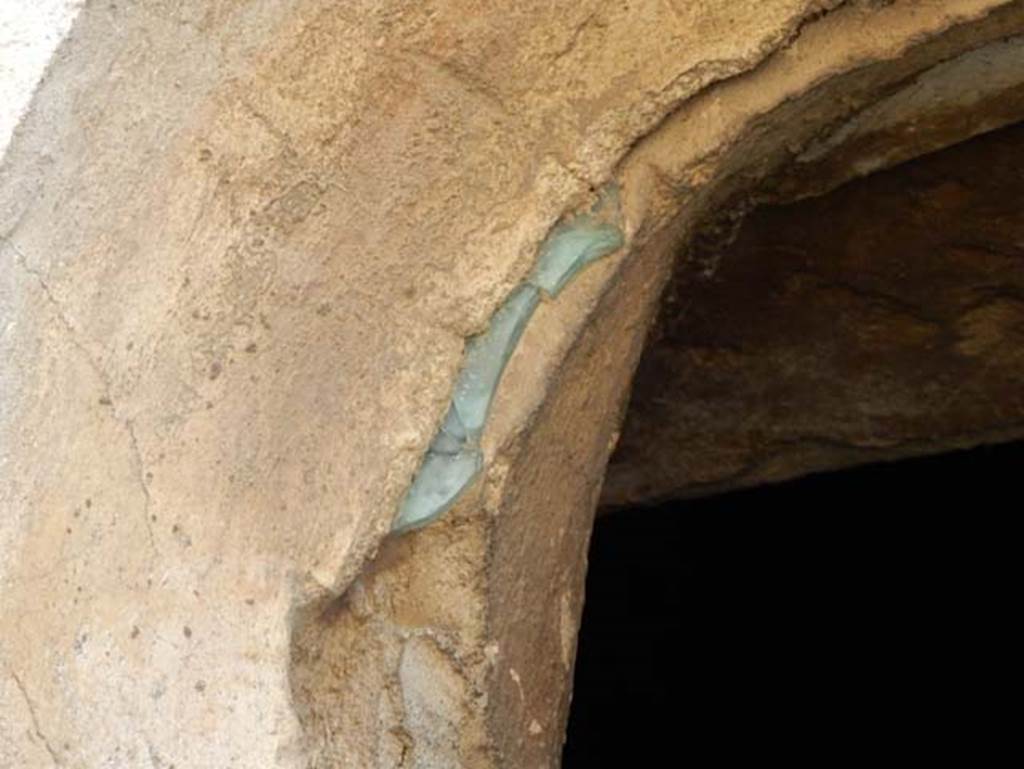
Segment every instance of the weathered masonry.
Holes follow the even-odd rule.
[[[28,767],[557,767],[568,703],[589,533],[596,505],[701,493],[860,461],[1020,436],[1023,419],[1018,395],[1021,244],[998,239],[1011,218],[999,193],[969,193],[956,162],[1019,167],[1019,142],[1001,138],[982,162],[964,142],[1018,122],[1024,114],[1024,3],[975,0],[816,0],[471,2],[284,0],[85,2],[27,104],[0,165],[0,766]],[[970,242],[950,235],[888,273],[827,244],[794,258],[801,234],[780,224],[769,259],[746,232],[783,213],[758,207],[811,198],[940,149],[964,155],[919,190],[917,210],[974,223]],[[842,309],[845,359],[825,354],[836,337],[795,345],[815,290]],[[834,386],[852,366],[892,361],[891,373],[847,388],[781,388],[816,365]],[[855,193],[821,214],[858,231]],[[944,410],[963,371],[979,373],[952,420]],[[914,380],[903,353],[928,349],[928,381]],[[941,273],[967,276],[977,296],[944,293]],[[911,404],[914,387],[925,392],[931,416],[878,404]],[[769,305],[757,288],[773,286],[791,301]],[[750,355],[749,332],[777,356]],[[848,407],[861,415],[857,424],[832,417]]]

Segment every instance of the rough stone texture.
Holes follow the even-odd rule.
[[[268,0],[87,3],[0,168],[0,654],[0,762],[21,766],[550,767],[558,763],[590,518],[641,345],[679,244],[708,213],[781,179],[796,157],[929,70],[1022,33],[1024,3],[989,0],[879,3],[796,0],[662,3]],[[511,361],[483,438],[485,475],[443,522],[403,539],[385,539],[391,520],[446,406],[464,344],[531,267],[539,243],[560,217],[589,205],[594,190],[613,178],[621,186],[628,244],[622,253],[589,268],[553,302],[542,303]],[[935,141],[953,143],[989,125],[966,118]],[[1016,87],[1007,75],[963,109]],[[927,121],[933,100],[908,110]]]
[[[975,139],[801,203],[761,209],[747,217],[731,245],[699,245],[683,261],[665,300],[660,321],[639,367],[622,438],[608,468],[602,502],[611,505],[682,496],[789,478],[809,471],[1024,436],[1024,188],[1024,124]],[[701,275],[710,263],[719,265],[711,278]]]
[[[1020,120],[1024,110],[1024,37],[1009,37],[949,59],[902,84],[894,91],[819,138],[803,149],[770,185],[776,198],[795,197],[824,192],[854,175],[863,175],[949,145],[963,139]]]

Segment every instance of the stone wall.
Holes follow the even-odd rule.
[[[885,3],[795,0],[692,3],[260,0],[86,3],[0,165],[0,727],[0,765],[83,767],[554,767],[564,724],[589,525],[643,341],[680,246],[708,217],[761,195],[800,195],[821,181],[785,169],[829,163],[828,184],[1016,118],[1009,107],[986,119],[967,118],[1020,86],[1013,73],[987,79],[967,104],[948,97],[888,103],[919,78],[962,77],[960,58],[974,54],[1008,68],[1001,44],[1024,31],[1024,3],[975,0]],[[443,520],[399,539],[388,534],[395,514],[447,409],[465,345],[531,270],[544,237],[614,183],[620,191],[625,247],[588,268],[554,301],[542,301],[508,366],[482,439],[484,473]],[[892,135],[916,115],[927,124],[937,103],[945,117],[926,145],[864,154],[862,137]]]

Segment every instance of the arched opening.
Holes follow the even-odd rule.
[[[292,685],[298,712],[324,767],[350,760],[350,751],[406,764],[552,766],[561,752],[589,538],[606,466],[603,507],[695,496],[847,465],[945,451],[957,445],[1011,438],[1018,418],[973,411],[959,428],[935,436],[927,419],[908,425],[898,440],[872,431],[845,436],[826,424],[812,432],[794,418],[835,414],[835,400],[815,398],[830,386],[782,378],[774,348],[759,343],[773,331],[798,346],[808,338],[802,329],[835,328],[837,301],[818,299],[819,317],[802,314],[800,301],[784,306],[771,325],[759,313],[736,314],[748,327],[721,325],[731,301],[748,310],[772,277],[790,276],[783,259],[793,249],[772,248],[775,262],[759,258],[757,221],[821,205],[833,197],[751,211],[751,203],[793,200],[863,173],[862,163],[890,164],[969,137],[988,125],[983,113],[956,101],[952,130],[912,98],[932,73],[915,54],[888,68],[868,68],[777,93],[778,103],[756,103],[776,75],[787,75],[785,57],[749,83],[737,78],[688,104],[629,154],[616,177],[623,190],[624,217],[638,226],[627,258],[596,264],[558,304],[544,304],[526,330],[498,391],[485,474],[443,519],[404,538],[390,539],[328,612],[314,606],[293,633]],[[843,295],[867,300],[863,313],[852,302],[843,330],[867,345],[854,356],[849,370],[883,373],[903,352],[921,347],[922,331],[912,323],[935,308],[905,312],[908,301],[884,301],[872,287]],[[997,342],[964,356],[967,369],[952,368],[937,346],[934,367],[953,388],[961,371],[993,374],[1013,392],[1014,376],[983,364],[986,359],[1012,360],[1013,313],[984,308],[987,301],[1007,298],[982,275],[967,285],[966,337],[953,328],[936,336],[955,346],[969,337]],[[1007,188],[997,195],[949,196],[948,180],[1013,156],[1009,144],[930,177],[911,209],[950,222],[969,210],[1013,219]],[[793,153],[816,137],[841,135],[851,119],[882,147],[843,144],[829,167],[795,162]],[[863,114],[893,89],[911,101],[911,120],[898,131],[927,133],[935,144],[892,134],[891,115]],[[850,356],[816,358],[811,354],[841,340],[825,339],[792,354],[788,371],[818,374]],[[907,274],[942,275],[927,251],[917,251],[918,261],[880,283],[901,286]],[[967,245],[1002,265],[990,273],[1012,274],[1003,246],[982,238]],[[734,330],[739,341],[720,344],[720,357],[706,338],[681,344],[676,332],[694,329],[708,336]],[[677,274],[665,297],[662,324],[647,338],[648,323],[674,260]],[[763,335],[749,348],[768,352],[757,368],[736,352],[749,327]],[[858,277],[857,264],[821,248],[818,266]],[[673,317],[693,318],[696,299],[723,302],[724,316],[706,304],[703,324],[671,326]],[[390,725],[378,739],[352,743],[348,738],[376,719]],[[633,380],[633,405],[610,465],[606,463]],[[861,208],[838,204],[820,242],[835,245],[838,215]],[[682,347],[684,361],[733,364],[719,372],[671,363]],[[702,136],[691,128],[720,120],[729,138]],[[879,174],[837,189],[840,198],[888,177]],[[851,426],[900,424],[867,411]],[[954,146],[934,159],[974,152],[984,139]],[[785,419],[768,410],[752,422],[753,405],[786,405]],[[647,422],[637,420],[641,405],[670,408]],[[863,403],[863,393],[850,386],[839,403]],[[736,126],[720,118],[722,102],[732,101]],[[870,221],[851,218],[848,232],[868,231]],[[880,210],[899,217],[893,200],[879,198]],[[684,483],[658,485],[657,469]],[[935,229],[921,216],[909,220],[918,231]],[[986,384],[975,391],[974,406],[987,403]],[[789,391],[781,398],[765,386],[782,383]],[[646,345],[645,357],[634,381],[634,362]],[[766,435],[772,453],[754,453]],[[963,276],[952,269],[944,274],[957,286]],[[818,284],[798,281],[790,289],[814,289]],[[831,382],[843,382],[843,367],[831,372]],[[696,425],[678,404],[706,420]],[[912,400],[918,378],[904,381]],[[848,106],[854,96],[865,106],[859,113]],[[876,241],[892,245],[884,229]],[[750,252],[730,259],[730,248]],[[729,286],[749,290],[729,296]],[[915,240],[911,226],[902,242]]]
[[[1023,126],[1017,124],[798,202],[756,209],[734,230],[701,239],[683,256],[641,362],[618,448],[611,460],[592,542],[564,767],[619,765],[626,757],[640,764],[674,751],[692,756],[812,752],[821,738],[866,755],[901,728],[901,741],[939,727],[964,735],[950,746],[961,751],[1001,717],[964,706],[984,698],[982,681],[1004,662],[1007,524],[1000,519],[1024,455],[1024,418],[1024,228]]]
[[[678,250],[707,217],[813,192],[1011,122],[1024,114],[1023,2],[944,0],[929,4],[823,0],[768,0],[758,3],[565,3],[547,4],[398,3],[364,14],[326,0],[212,4],[189,0],[178,3],[85,3],[0,168],[0,360],[16,362],[0,373],[1,614],[10,620],[0,642],[0,721],[13,717],[18,743],[0,746],[0,765],[103,763],[112,755],[176,766],[222,763],[288,767],[553,767],[561,752],[590,532],[603,478],[648,328]],[[593,263],[556,301],[541,304],[510,359],[485,426],[462,424],[481,474],[436,523],[401,538],[389,526],[444,418],[464,350],[536,265],[552,234],[616,187],[623,249]],[[810,463],[745,450],[784,445],[785,434],[756,435],[709,458],[700,489],[661,488],[646,475],[642,497],[696,493],[808,471]],[[999,289],[964,318],[964,349],[988,355],[1015,321],[1013,296]],[[654,434],[626,429],[615,474],[635,437],[658,446]],[[806,452],[829,467],[842,464],[821,439]],[[692,472],[696,466],[662,440],[660,454]],[[854,433],[857,462],[878,456]],[[884,301],[869,330],[897,313]]]

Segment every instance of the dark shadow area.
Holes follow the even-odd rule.
[[[963,442],[998,443],[1024,438],[1024,158],[1024,124],[1019,124],[850,182],[824,195],[784,205],[765,205],[747,213],[730,241],[713,222],[683,249],[634,378],[629,408],[603,484],[602,503],[614,507],[785,480],[816,471],[949,450]]]
[[[786,761],[898,760],[991,761],[1007,747],[1016,699],[1019,593],[1018,481],[1024,472],[1024,442],[807,477],[797,481],[700,500],[622,510],[599,518],[595,525],[564,762],[564,768],[713,766],[735,759]]]

